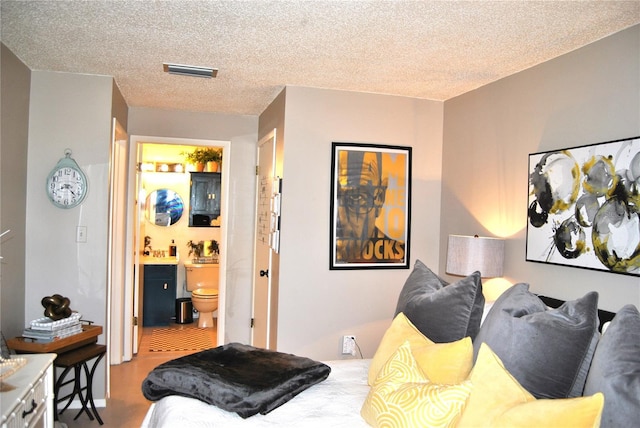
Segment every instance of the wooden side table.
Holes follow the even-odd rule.
[[[97,365],[104,356],[106,352],[106,345],[91,344],[58,355],[54,362],[55,368],[65,368],[56,381],[54,390],[55,394],[54,403],[55,415],[61,414],[68,408],[72,401],[77,395],[81,401],[82,407],[74,419],[75,420],[84,412],[87,414],[90,420],[96,419],[102,426],[103,422],[98,413],[94,403],[92,391],[93,378]],[[59,391],[62,386],[73,383],[73,389],[71,393],[63,397],[59,397]],[[66,375],[74,368],[74,378],[65,382]],[[85,375],[86,383],[84,387],[81,384],[81,377],[83,369]],[[58,403],[67,400],[66,405],[58,412]],[[86,364],[96,358],[91,369]]]
[[[7,344],[9,348],[15,350],[18,354],[29,353],[55,353],[60,354],[73,349],[97,342],[97,338],[102,332],[102,327],[97,325],[83,325],[82,332],[65,338],[46,343],[39,343],[23,337],[18,337],[7,340]]]
[[[23,337],[18,337],[7,340],[8,347],[14,350],[19,354],[30,354],[53,353],[58,354],[52,366],[65,368],[58,381],[54,380],[55,384],[53,397],[54,419],[58,420],[57,403],[68,397],[69,401],[62,411],[66,409],[77,394],[83,406],[76,417],[77,418],[84,410],[92,421],[94,414],[99,423],[103,423],[98,414],[93,403],[92,382],[96,367],[106,352],[106,345],[96,345],[98,336],[102,333],[102,327],[95,325],[82,325],[82,332],[65,338],[46,343],[39,343]],[[62,399],[57,396],[61,386],[74,382],[74,388],[72,393]],[[75,377],[73,381],[62,382],[72,367]],[[86,386],[82,387],[79,380],[84,369],[86,380]],[[90,370],[87,365],[88,361],[98,357]],[[93,414],[89,410],[90,406]]]

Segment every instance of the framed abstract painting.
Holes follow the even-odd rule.
[[[396,269],[409,268],[411,193],[411,147],[333,142],[332,148],[331,203],[330,232],[330,269]]]
[[[556,264],[630,275],[640,276],[640,137],[636,137],[529,155],[529,187],[527,220],[526,261]]]

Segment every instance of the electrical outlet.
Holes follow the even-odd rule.
[[[356,337],[352,335],[343,336],[342,354],[345,355],[355,355],[356,351]]]

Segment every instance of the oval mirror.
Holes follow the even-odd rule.
[[[182,198],[174,191],[167,189],[159,189],[152,192],[147,196],[146,200],[145,217],[149,222],[159,226],[170,226],[179,221],[183,213],[184,205]]]

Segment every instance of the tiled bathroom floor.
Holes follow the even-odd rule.
[[[207,328],[187,327],[182,329],[168,328],[155,328],[151,331],[148,348],[145,342],[144,351],[153,353],[177,351],[198,351],[215,347],[215,333],[211,333],[213,329]]]

